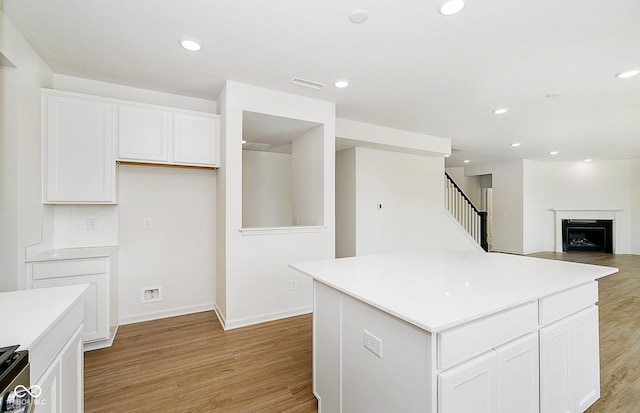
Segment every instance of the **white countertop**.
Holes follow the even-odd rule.
[[[366,256],[290,264],[290,266],[320,282],[428,331],[436,332],[582,284],[616,272],[616,268],[503,254],[478,252],[424,253],[417,252]]]
[[[108,246],[104,247],[94,247],[74,248],[58,249],[50,250],[26,259],[26,262],[35,262],[48,261],[65,260],[76,259],[93,258],[108,257],[115,252],[119,248],[116,246]]]
[[[0,335],[0,347],[19,344],[19,350],[30,349],[67,311],[76,301],[82,299],[82,295],[89,285],[84,283],[80,285],[24,290],[0,293],[0,324],[2,328]]]

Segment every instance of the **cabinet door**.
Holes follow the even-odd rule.
[[[599,340],[598,323],[598,306],[592,306],[574,316],[571,338],[572,342],[570,366],[571,366],[570,379],[573,384],[573,390],[578,412],[583,412],[597,400],[600,396]]]
[[[540,330],[540,393],[541,413],[568,412],[574,412],[570,386],[570,373],[571,329],[572,319],[568,317]]]
[[[61,378],[60,359],[55,359],[53,363],[49,366],[35,384],[40,387],[41,391],[40,395],[34,399],[35,406],[34,413],[62,413],[60,393],[61,391]]]
[[[120,105],[118,111],[118,158],[123,160],[169,162],[169,145],[171,112],[150,107]]]
[[[540,330],[540,363],[541,413],[566,412],[583,412],[600,397],[598,317],[597,307],[593,306],[548,326]]]
[[[497,357],[497,412],[502,413],[511,413],[515,412],[528,413],[539,413],[539,358],[538,333],[536,332],[496,349]]]
[[[438,413],[488,413],[496,411],[496,387],[497,359],[495,350],[438,375]]]
[[[176,113],[173,120],[174,124],[174,129],[173,162],[178,163],[193,164],[211,166],[218,166],[219,162],[219,117],[216,115],[204,115]]]
[[[61,405],[65,413],[82,413],[84,410],[83,395],[84,357],[82,341],[82,328],[79,328],[74,334],[63,349],[60,356],[61,364]]]
[[[41,280],[33,280],[33,288],[43,288],[70,285],[85,284],[91,284],[84,296],[84,331],[83,338],[84,342],[109,338],[109,321],[108,317],[109,313],[109,292],[108,285],[109,279],[106,274],[95,274],[93,275],[45,279]]]
[[[43,94],[44,106],[44,125],[43,132],[45,168],[44,202],[53,203],[115,203],[115,163],[113,157],[113,126],[115,105],[90,99]]]

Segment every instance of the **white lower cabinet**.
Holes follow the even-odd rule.
[[[516,412],[529,413],[539,413],[539,357],[538,334],[532,333],[520,339],[497,348],[497,413],[512,413]]]
[[[538,354],[538,333],[533,333],[513,341],[438,375],[438,412],[443,413],[495,412],[506,413],[531,413],[538,412],[538,379],[539,375]]]
[[[469,362],[438,375],[438,409],[440,413],[488,413],[496,411],[497,389],[496,391],[497,361],[496,351],[492,351]]]
[[[541,378],[541,413],[568,413],[583,412],[600,397],[600,391],[598,333],[598,313],[597,306],[592,306],[584,310],[540,329]]]
[[[105,274],[95,274],[82,276],[57,278],[38,280],[33,281],[33,288],[44,288],[70,285],[89,284],[89,287],[85,293],[84,298],[84,333],[83,338],[85,342],[104,339],[109,337],[109,333],[110,327],[106,315],[108,312],[108,307],[107,300],[109,296],[108,291],[109,277]]]
[[[34,401],[35,405],[34,413],[82,413],[84,409],[83,377],[84,359],[82,340],[82,326],[80,326],[66,342],[60,351],[53,359],[42,374],[31,384],[39,386],[42,392]]]
[[[110,346],[114,338],[118,324],[117,261],[117,252],[113,251],[109,256],[101,257],[77,259],[64,259],[33,262],[27,264],[28,288],[45,288],[84,284],[89,284],[89,288],[84,293],[84,329],[83,340],[85,344],[85,350],[92,350]]]

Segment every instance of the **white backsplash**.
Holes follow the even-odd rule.
[[[52,219],[52,223],[43,222],[43,238],[52,240],[53,249],[83,247],[118,246],[118,207],[114,205],[51,205],[48,213],[43,214],[43,220]],[[90,225],[91,221],[96,225]]]

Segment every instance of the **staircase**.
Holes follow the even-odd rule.
[[[488,251],[487,234],[487,213],[483,211],[478,210],[464,193],[445,171],[445,206],[450,213],[479,245],[486,251]]]

